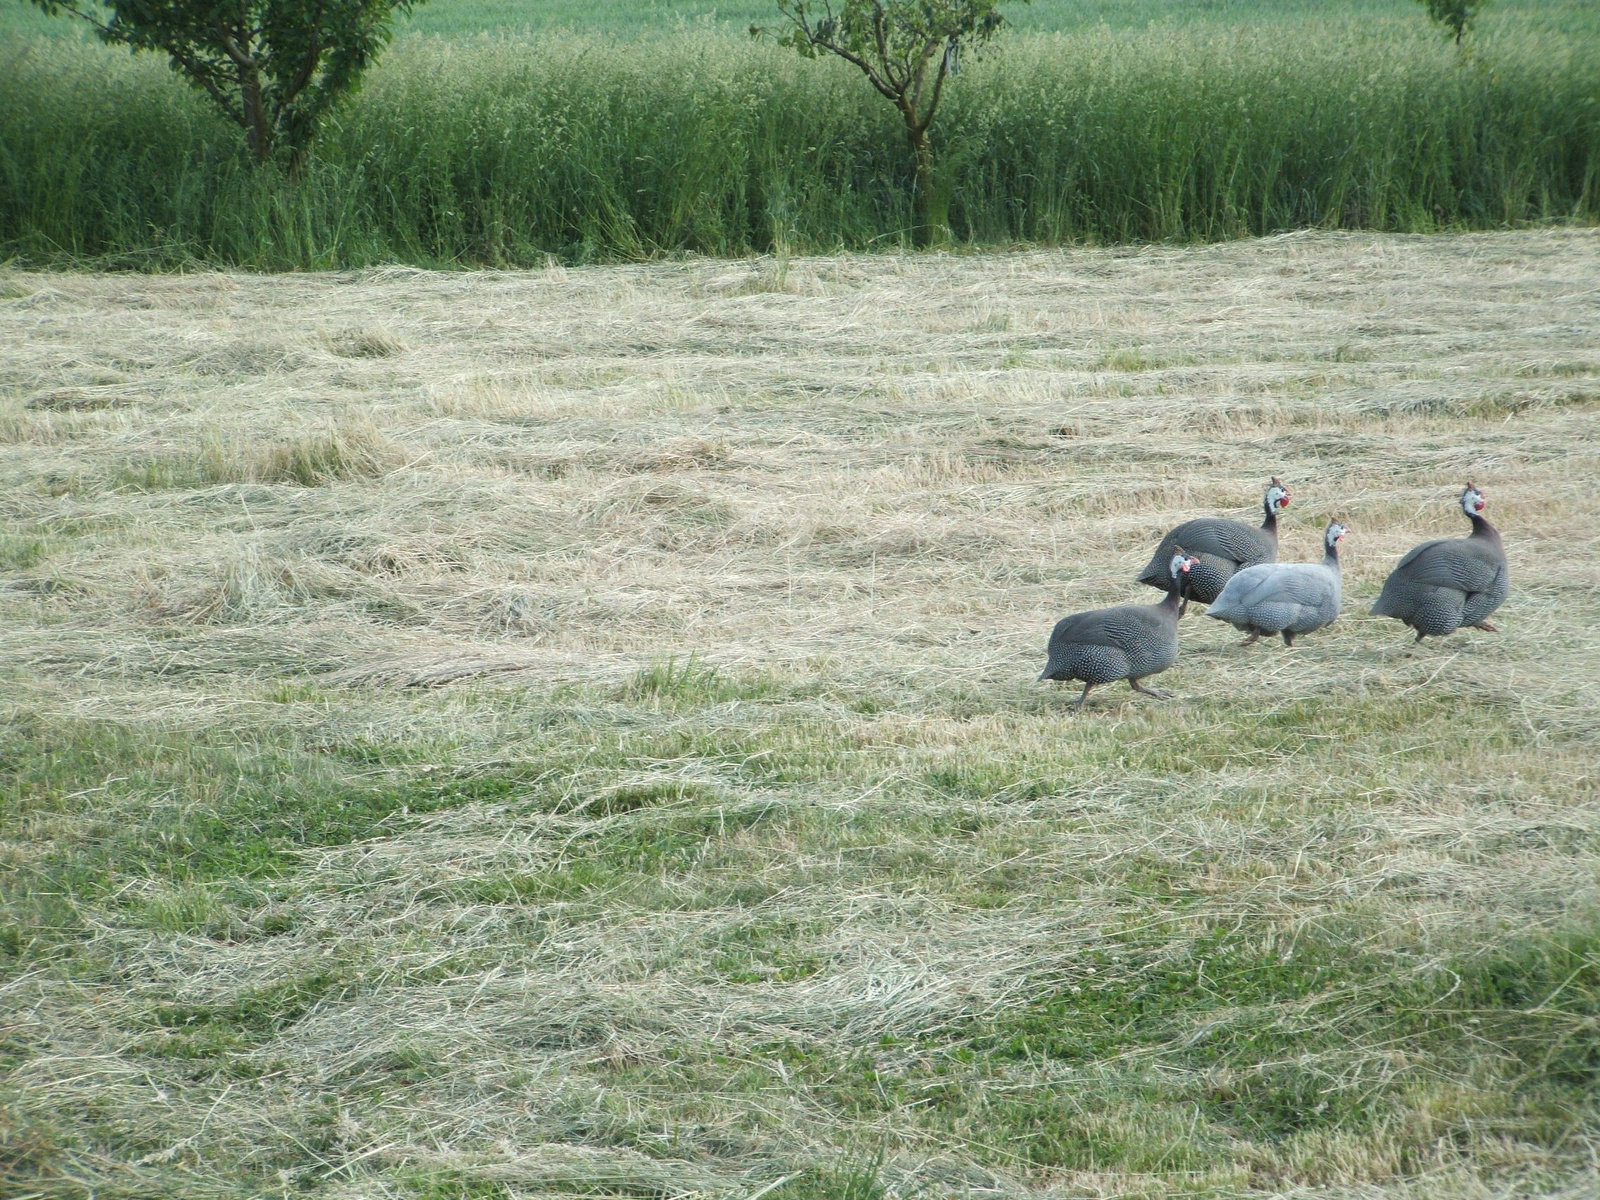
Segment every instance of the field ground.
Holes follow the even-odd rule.
[[[9,1196],[706,1197],[859,1200],[890,1196],[1593,1196],[1600,1143],[1600,799],[1594,786],[1600,722],[1600,234],[1552,230],[1433,238],[1313,234],[1185,249],[710,262],[476,274],[391,269],[327,276],[0,274],[0,1191]],[[1330,514],[1349,522],[1346,616],[1290,652],[1190,616],[1167,703],[1108,687],[1075,717],[1067,693],[1035,681],[1050,623],[1071,610],[1156,595],[1129,582],[1163,529],[1191,513],[1251,513],[1271,473],[1295,488],[1284,557],[1311,557]],[[1462,527],[1454,497],[1472,477],[1508,540],[1514,587],[1494,634],[1423,643],[1364,611],[1399,552]]]

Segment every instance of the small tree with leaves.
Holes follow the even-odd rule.
[[[207,94],[220,110],[244,130],[252,159],[263,165],[282,149],[288,152],[291,165],[299,165],[322,119],[340,97],[353,90],[390,36],[393,12],[410,9],[423,0],[31,0],[48,13],[65,13],[91,24],[104,41],[127,45],[135,51],[165,52],[173,69]]]
[[[924,246],[943,235],[943,215],[934,212],[933,158],[929,131],[949,77],[959,69],[961,50],[987,42],[1004,23],[996,0],[838,0],[837,10],[833,0],[777,0],[778,9],[792,26],[780,40],[808,58],[828,52],[859,67],[873,87],[896,107],[904,122],[915,165],[915,241]]]
[[[1453,38],[1457,46],[1461,46],[1465,36],[1489,0],[1419,0],[1424,6],[1430,19],[1445,29]]]

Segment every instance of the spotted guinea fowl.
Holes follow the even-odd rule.
[[[1187,521],[1167,533],[1147,566],[1138,577],[1139,581],[1165,590],[1168,586],[1166,575],[1167,565],[1176,547],[1181,544],[1199,561],[1191,572],[1188,597],[1191,601],[1207,604],[1213,602],[1236,571],[1245,566],[1276,562],[1278,551],[1278,513],[1290,505],[1290,491],[1277,477],[1273,477],[1263,496],[1264,520],[1258,528],[1230,519],[1207,517]]]
[[[1338,546],[1348,530],[1336,520],[1325,527],[1325,557],[1321,563],[1263,564],[1246,567],[1235,574],[1205,614],[1229,623],[1251,635],[1244,644],[1252,645],[1264,635],[1281,634],[1286,645],[1292,646],[1295,636],[1329,626],[1339,616],[1342,594]]]
[[[1092,687],[1126,678],[1134,691],[1165,699],[1169,694],[1143,686],[1142,679],[1170,668],[1178,656],[1177,627],[1190,574],[1198,560],[1176,545],[1166,567],[1168,597],[1154,605],[1123,605],[1071,615],[1057,623],[1048,642],[1048,662],[1039,680],[1082,681],[1085,685],[1073,709],[1080,710]]]
[[[1464,626],[1497,633],[1487,618],[1504,602],[1509,590],[1508,566],[1501,535],[1481,514],[1486,506],[1485,496],[1469,481],[1460,499],[1461,508],[1472,524],[1472,533],[1465,538],[1429,541],[1410,550],[1389,575],[1370,613],[1395,618],[1416,631],[1417,643],[1427,636],[1445,636]]]

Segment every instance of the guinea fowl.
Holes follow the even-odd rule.
[[[1286,645],[1292,646],[1296,635],[1311,632],[1331,624],[1339,614],[1342,596],[1338,545],[1348,530],[1337,521],[1328,524],[1324,534],[1325,557],[1322,563],[1263,564],[1246,567],[1233,575],[1206,615],[1228,622],[1251,635],[1244,644],[1252,645],[1263,635],[1281,634]]]
[[[1142,685],[1142,679],[1172,667],[1178,656],[1177,624],[1187,600],[1182,599],[1197,559],[1175,545],[1166,568],[1168,597],[1155,605],[1123,605],[1071,615],[1057,623],[1048,642],[1048,662],[1039,680],[1082,681],[1085,685],[1073,709],[1080,710],[1092,687],[1126,678],[1133,690],[1165,700],[1169,694]]]
[[[1188,599],[1205,604],[1211,604],[1239,569],[1254,564],[1275,562],[1278,554],[1278,513],[1290,505],[1290,491],[1277,477],[1273,477],[1263,496],[1264,519],[1259,528],[1238,521],[1213,517],[1198,518],[1183,523],[1166,534],[1149,563],[1138,577],[1138,581],[1163,589],[1167,588],[1166,566],[1176,547],[1181,544],[1199,563],[1191,570]]]
[[[1427,636],[1445,636],[1464,626],[1497,633],[1487,618],[1504,602],[1509,590],[1508,566],[1501,535],[1481,514],[1486,506],[1485,496],[1469,481],[1460,499],[1461,508],[1472,524],[1472,533],[1465,538],[1429,541],[1410,550],[1389,575],[1370,613],[1395,618],[1416,631],[1417,643]]]

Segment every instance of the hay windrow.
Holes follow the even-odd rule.
[[[802,1200],[980,1196],[1573,1197],[1594,1192],[1600,887],[1598,450],[1588,396],[1600,388],[1600,236],[1565,230],[1433,238],[1314,234],[1201,248],[791,260],[784,290],[753,290],[721,262],[473,275],[392,270],[332,277],[0,275],[4,287],[51,304],[0,311],[0,1192],[25,1196],[652,1197]],[[1253,647],[1198,614],[1184,621],[1168,704],[1105,688],[1076,719],[1036,675],[1051,622],[1072,610],[1147,597],[1131,580],[1164,528],[1202,511],[1250,517],[1271,474],[1294,487],[1283,557],[1312,557],[1326,515],[1347,519],[1346,613],[1295,648]],[[1363,613],[1395,558],[1419,540],[1461,532],[1453,497],[1469,475],[1487,493],[1514,571],[1500,632],[1425,643]]]

